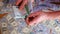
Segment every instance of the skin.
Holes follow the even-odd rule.
[[[19,3],[21,3],[21,5],[19,7],[20,10],[23,10],[25,6],[26,5],[28,4],[29,1],[28,0],[18,0],[16,1],[16,4],[18,7]],[[31,2],[34,2],[34,0],[31,0]],[[23,2],[22,1],[23,1]],[[22,3],[21,2],[22,2]]]
[[[17,0],[16,4],[17,6],[20,2],[21,4],[21,1],[23,1],[21,5],[19,7],[20,10],[24,10],[23,9],[27,3],[29,1],[27,0]]]
[[[43,12],[43,11],[37,11],[37,12],[32,13],[26,18],[26,22],[28,25],[33,26],[33,25],[36,25],[41,22],[45,20],[54,20],[54,19],[60,19],[60,11],[57,11],[57,12]],[[31,17],[33,17],[32,20]],[[30,19],[29,19],[30,18]]]
[[[44,21],[42,20],[47,20],[56,19],[60,19],[60,11],[55,12],[52,10],[48,10],[47,12],[39,11],[32,13],[26,18],[26,21],[27,25],[31,25],[31,26],[39,23],[40,22]],[[23,0],[25,1],[21,0],[17,0],[16,4],[17,6],[20,2],[21,4],[21,1],[23,1],[21,5],[19,7],[20,10],[22,10],[28,2],[28,0]]]

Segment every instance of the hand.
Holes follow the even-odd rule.
[[[26,18],[26,21],[27,25],[34,25],[38,23],[39,22],[41,21],[39,19],[40,17],[43,17],[41,16],[45,14],[42,12],[38,12],[40,11],[32,13]],[[37,21],[38,19],[39,21]]]
[[[22,10],[25,6],[27,4],[28,0],[17,0],[16,5],[18,6],[19,4],[19,9]]]
[[[37,25],[39,23],[44,20],[49,20],[60,19],[60,11],[50,12],[44,12],[38,11],[40,12],[36,12],[29,15],[26,19],[26,20],[27,25],[34,26],[32,25]]]

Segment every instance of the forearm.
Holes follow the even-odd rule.
[[[58,12],[47,12],[49,13],[46,12],[47,17],[50,19],[60,19],[59,16],[60,18],[60,11],[56,11]]]

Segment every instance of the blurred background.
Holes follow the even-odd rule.
[[[28,15],[37,11],[43,10],[41,11],[46,10],[44,11],[48,10],[55,11],[60,11],[60,0],[28,0],[27,6],[25,6],[23,10],[19,10],[18,6],[19,8],[19,6],[16,5],[17,0],[0,0],[0,18],[1,16],[0,21],[0,34],[60,34],[60,21],[56,19],[54,20],[48,20],[42,21],[42,23],[37,24],[39,25],[33,26],[28,26],[25,21],[25,19]],[[23,1],[24,1],[25,0],[23,0]],[[9,14],[6,14],[7,13]]]

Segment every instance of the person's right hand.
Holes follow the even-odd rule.
[[[27,25],[31,25],[32,26],[32,25],[38,24],[38,22],[40,22],[40,20],[42,21],[42,19],[45,19],[43,17],[44,16],[44,13],[39,11],[38,12],[31,13],[30,15],[26,18],[26,23],[27,23]],[[41,18],[42,18],[42,19]]]
[[[30,14],[26,19],[26,21],[27,25],[34,26],[32,25],[36,25],[40,23],[45,20],[50,20],[59,19],[60,21],[60,11],[58,11],[52,12],[54,11],[50,12],[46,12],[38,11],[40,12],[35,12]]]

